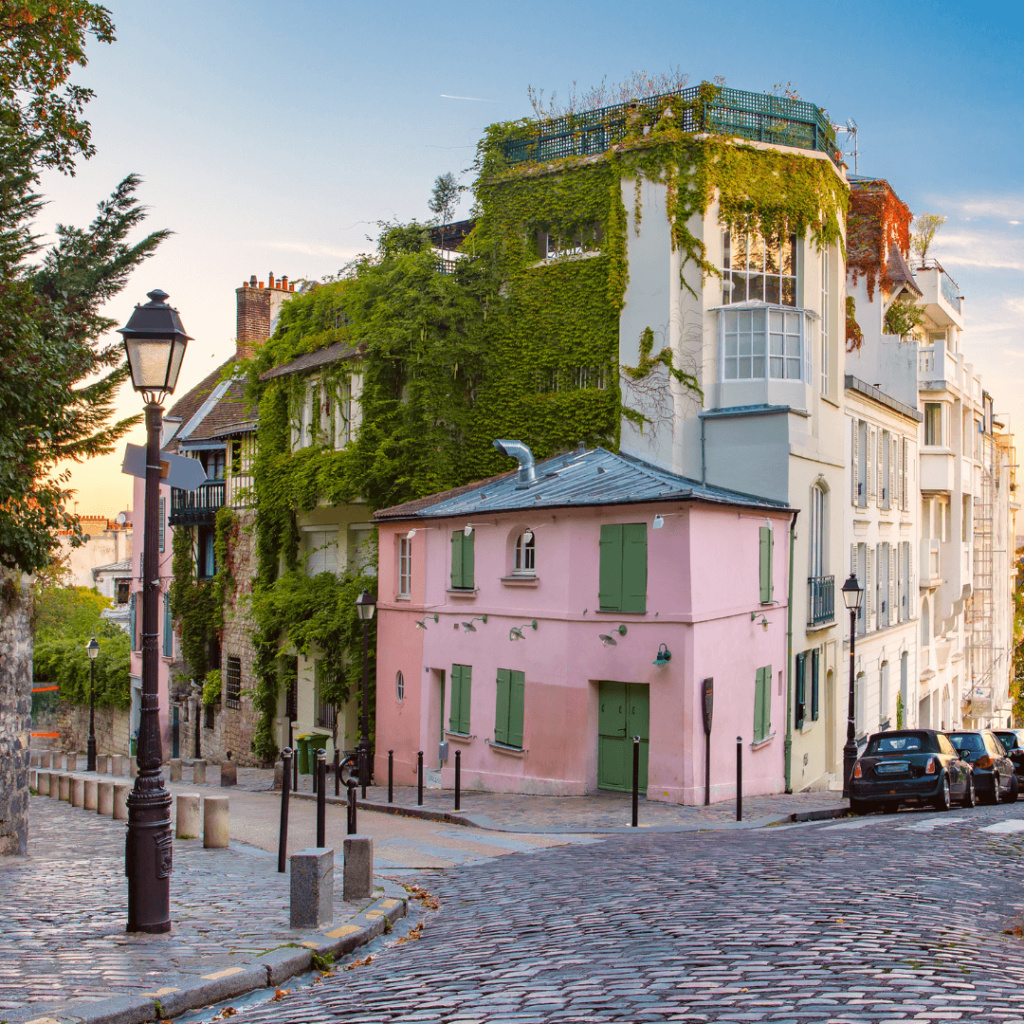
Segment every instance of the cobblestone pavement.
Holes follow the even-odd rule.
[[[1024,922],[1024,807],[1020,805],[945,813],[919,812],[743,831],[616,835],[592,846],[565,846],[528,858],[514,856],[436,875],[423,883],[440,897],[440,910],[427,914],[422,939],[386,949],[372,961],[273,1003],[241,1010],[237,1024],[326,1024],[330,1022],[482,1022],[731,1021],[814,1022],[949,1021],[1024,1023],[1024,939],[1004,931]]]

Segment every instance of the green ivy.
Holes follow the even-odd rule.
[[[219,704],[221,699],[222,685],[222,673],[220,669],[211,669],[206,673],[202,690],[202,702],[204,706],[214,706]]]

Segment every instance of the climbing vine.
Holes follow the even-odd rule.
[[[856,305],[854,296],[846,296],[846,328],[845,332],[847,353],[859,350],[863,342],[863,332],[856,318]]]
[[[910,252],[910,226],[912,215],[909,209],[895,194],[885,180],[852,183],[850,194],[847,241],[848,253],[848,268],[853,285],[864,275],[869,298],[873,298],[875,288],[880,284],[884,291],[892,291],[892,283],[888,276],[888,262],[891,249],[895,247],[907,258]]]

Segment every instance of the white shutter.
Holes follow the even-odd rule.
[[[873,563],[873,551],[870,546],[866,546],[865,587],[865,591],[863,602],[865,609],[865,631],[870,631],[870,619],[873,603],[872,599]]]
[[[884,460],[883,456],[884,440],[884,432],[878,429],[877,434],[877,484],[876,491],[879,507],[882,503],[884,486]]]
[[[858,501],[859,462],[858,443],[858,422],[856,418],[851,418],[851,504],[857,507]]]
[[[917,609],[917,600],[913,566],[913,546],[910,542],[906,542],[906,555],[908,587],[908,618],[914,618],[913,612]]]
[[[890,508],[899,508],[896,489],[898,475],[897,471],[898,467],[899,449],[897,439],[891,438],[890,443],[889,493],[889,502]]]
[[[809,386],[813,385],[813,343],[809,333],[813,335],[813,327],[808,331],[810,323],[809,315],[800,315],[801,333],[801,343],[803,348],[804,364],[804,382]]]
[[[896,609],[896,603],[895,592],[896,594],[895,554],[896,546],[891,544],[887,544],[887,557],[889,573],[888,588],[888,608],[889,610],[888,621],[890,625],[898,621],[898,613]]]
[[[900,622],[905,619],[904,608],[905,583],[903,572],[903,544],[899,543],[894,546],[896,565],[896,594],[897,610],[896,621]]]
[[[851,544],[851,574],[856,577],[857,573],[857,544]]]
[[[866,461],[866,487],[868,500],[872,500],[876,494],[874,490],[875,484],[874,462],[875,452],[875,429],[869,428],[866,433],[867,446]]]

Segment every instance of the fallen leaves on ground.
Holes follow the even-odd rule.
[[[364,958],[353,962],[345,967],[345,970],[351,970],[361,966],[369,965],[375,957],[371,954]]]
[[[423,934],[424,926],[423,922],[420,922],[411,929],[409,934],[396,940],[395,945],[399,945],[411,941],[419,940]]]
[[[219,1021],[237,1015],[238,1011],[234,1008],[229,1006],[225,1008],[213,1017],[211,1018],[211,1022]]]
[[[1018,937],[1024,937],[1024,927],[1017,925],[1017,926],[1003,930],[1003,934],[1012,935]]]
[[[416,884],[404,886],[409,893],[411,898],[420,902],[425,909],[435,910],[439,909],[439,899],[430,893],[422,887]]]
[[[274,994],[271,998],[271,1001],[279,1001],[289,994],[290,994],[291,990],[289,989],[276,989]]]

